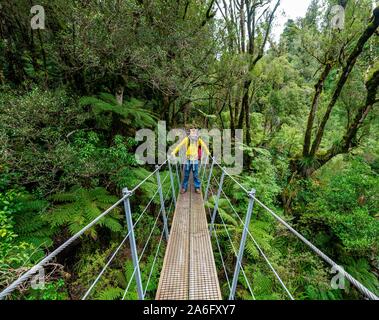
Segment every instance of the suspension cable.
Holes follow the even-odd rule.
[[[240,221],[244,227],[246,227],[247,232],[257,249],[260,253],[281,285],[291,300],[295,300],[294,298],[282,280],[277,272],[274,268],[265,254],[255,239],[252,235],[249,229],[238,214],[231,202],[229,198],[225,193],[223,189],[221,189],[221,191],[228,202],[231,208]],[[217,180],[213,177],[214,180],[217,184],[219,187],[219,184]]]
[[[285,221],[270,209],[254,196],[253,197],[258,204],[267,211],[278,221],[283,225],[311,249],[326,262],[330,265],[338,270],[342,275],[348,279],[350,283],[354,285],[360,292],[368,298],[372,300],[379,300],[379,297],[372,292],[361,283],[353,277],[340,266],[309,241],[292,227]]]
[[[152,173],[134,188],[132,190],[129,194],[125,195],[109,208],[101,214],[86,226],[74,235],[67,240],[61,245],[43,259],[22,275],[1,292],[0,293],[0,300],[4,299],[7,296],[11,293],[21,284],[27,280],[38,271],[44,265],[73,243],[77,239],[93,226],[100,220],[125,200],[129,196],[133,193],[139,188],[159,170],[166,164],[168,160],[166,160],[163,164],[156,168],[156,170]]]
[[[231,175],[227,172],[226,168],[222,167],[221,164],[218,163],[215,158],[211,156],[212,159],[216,165],[217,166],[229,177],[243,190],[246,194],[249,194],[249,191],[239,182]]]
[[[152,266],[150,270],[150,271],[147,282],[144,292],[144,295],[145,297],[152,274],[158,255],[159,251],[163,238],[164,233],[164,229],[163,227],[161,234],[160,240],[155,254]],[[173,203],[173,198],[170,205],[168,212],[169,211],[167,219],[168,218],[169,218],[171,210]]]
[[[65,242],[39,262],[21,276],[0,293],[0,300],[4,298],[16,289],[17,287],[28,279],[39,270],[42,266],[48,262],[70,245],[84,233],[90,228],[94,225],[102,218],[124,201],[124,197],[123,197],[108,209],[101,214],[90,223],[77,233]]]
[[[83,297],[82,300],[86,300],[86,299],[92,290],[98,282],[103,274],[106,270],[117,254],[129,236],[131,232],[130,230],[127,235],[124,238],[121,243],[112,255],[95,280],[94,281]],[[146,206],[143,211],[139,216],[135,223],[134,222],[133,228],[135,228],[142,217],[147,210],[150,206],[152,202],[161,188],[163,186],[158,187],[155,193],[152,197],[149,202]],[[167,179],[168,175],[162,180],[162,186],[165,181]]]
[[[155,220],[155,222],[147,240],[143,249],[138,259],[138,265],[141,260],[144,254],[148,244],[152,236],[152,235],[162,211],[162,208],[161,208]],[[128,291],[135,274],[137,266],[134,269],[130,279],[124,292],[122,299],[123,301],[125,298],[126,294]],[[164,200],[165,203],[170,193],[170,191],[169,189]]]
[[[103,274],[106,270],[117,254],[125,242],[128,238],[131,232],[130,230],[128,233],[121,242],[108,261],[99,274],[90,287],[86,292],[82,298],[82,300],[86,300],[86,299],[92,290],[98,282]]]
[[[213,227],[213,232],[215,236],[217,247],[219,251],[221,260],[225,275],[228,285],[230,291],[231,289],[231,287],[230,282],[226,268],[226,267],[221,250],[221,248],[219,242],[218,236],[216,231]],[[210,208],[208,208],[209,213],[211,216]],[[213,197],[213,192],[210,190],[212,194]]]
[[[227,282],[229,289],[230,291],[231,289],[231,287],[229,277],[227,272],[226,267],[223,256],[221,250],[217,233],[215,229],[213,229],[213,232],[215,236],[216,242],[217,247],[220,254],[220,256],[223,268]],[[212,215],[209,207],[208,208],[208,212],[211,219],[211,215]],[[206,165],[204,168],[204,172],[203,177],[205,176],[206,170]],[[212,194],[213,197],[213,193],[212,190],[210,190]],[[202,178],[202,183],[204,183],[204,181]]]
[[[219,215],[221,219],[225,230],[228,236],[228,237],[233,249],[233,252],[235,256],[237,259],[238,261],[238,256],[235,248],[230,236],[229,232],[223,219],[221,214]],[[249,290],[254,300],[256,300],[256,298],[254,294],[250,284],[248,280],[241,262],[239,262],[240,267],[247,285],[248,285]]]
[[[232,246],[233,252],[238,262],[238,257],[237,252],[235,248],[231,238],[228,230],[225,223],[223,218],[221,214],[219,214],[226,232],[228,236],[230,242]],[[247,285],[252,296],[255,301],[256,299],[250,284],[248,280],[241,262],[239,262],[240,267]],[[212,196],[213,197],[215,196],[211,190]]]
[[[344,270],[344,269],[325,254],[308,240],[298,232],[285,221],[258,199],[257,200],[256,196],[251,195],[258,204],[264,209],[268,212],[279,222],[304,243],[313,251],[326,262],[331,266],[337,269],[342,275],[348,279],[350,283],[356,287],[363,295],[372,300],[379,300],[379,297],[377,296],[361,283]],[[211,156],[217,166],[229,177],[245,192],[249,194],[248,190],[232,176],[216,161],[216,159]]]
[[[144,292],[144,296],[145,296],[149,285],[153,270],[154,270],[155,264],[159,253],[159,249],[160,249],[163,238],[164,232],[164,228],[161,233],[160,239],[158,245],[154,258],[152,266],[150,270],[148,278]]]
[[[130,194],[134,193],[137,189],[138,189],[148,180],[153,176],[155,176],[153,175],[157,173],[156,172],[160,170],[168,161],[168,159],[166,159],[166,161],[159,166],[149,175],[143,180],[135,187],[130,191]]]

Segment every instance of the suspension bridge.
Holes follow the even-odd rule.
[[[0,292],[0,299],[4,299],[37,274],[45,266],[76,241],[86,232],[117,207],[123,206],[127,228],[127,233],[99,273],[82,296],[82,300],[90,299],[95,288],[127,241],[130,245],[131,259],[133,263],[133,272],[122,295],[122,301],[126,298],[134,279],[137,296],[140,300],[144,300],[155,268],[159,268],[157,261],[163,242],[167,243],[157,291],[155,296],[155,300],[210,300],[235,299],[237,286],[244,281],[253,300],[255,297],[252,282],[245,271],[244,256],[246,241],[250,239],[267,265],[287,299],[294,300],[293,294],[258,243],[249,227],[255,221],[251,221],[254,206],[258,205],[325,262],[336,270],[356,288],[365,299],[379,300],[377,296],[303,236],[281,217],[259,200],[254,189],[248,190],[211,156],[201,163],[199,175],[202,181],[203,193],[197,194],[191,184],[188,193],[179,194],[182,172],[179,165],[168,159],[132,189],[124,188],[122,198],[85,227],[62,244]],[[160,209],[155,214],[154,224],[144,244],[136,244],[136,226],[144,218],[156,197],[159,197]],[[137,191],[148,181],[156,180],[157,190],[137,218],[130,203]],[[232,237],[223,217],[219,212],[220,199],[226,199],[231,214],[244,227],[238,248],[233,244]],[[154,231],[162,225],[152,264],[144,284],[142,280],[140,265],[148,246],[152,244]],[[239,212],[223,189],[226,178],[246,195],[247,212]],[[232,248],[232,252],[223,252],[215,225],[216,220],[220,222],[217,227],[223,228]],[[225,261],[229,255],[234,256],[235,266],[232,274],[228,271]],[[228,293],[227,295],[221,293],[219,280],[220,276],[225,279]],[[216,248],[221,267],[217,270],[213,248]],[[213,210],[204,204],[212,197],[214,202]],[[169,179],[169,188],[164,195],[163,184]],[[165,178],[161,179],[162,172],[166,172]]]

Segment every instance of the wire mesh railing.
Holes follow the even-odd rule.
[[[172,206],[176,204],[177,193],[180,187],[179,170],[178,164],[175,166],[176,174],[175,178],[172,165],[167,159],[163,164],[156,166],[155,170],[147,176],[137,185],[129,191],[127,188],[124,189],[122,198],[74,235],[35,265],[19,277],[0,292],[0,299],[4,299],[38,272],[44,266],[77,240],[88,230],[96,225],[103,218],[120,205],[124,205],[127,228],[128,231],[97,276],[84,294],[82,298],[84,300],[90,297],[91,293],[124,245],[129,240],[134,269],[131,277],[123,295],[123,300],[131,285],[133,279],[135,280],[139,299],[144,299],[152,275],[153,269],[156,265],[158,254],[163,241],[163,234],[168,239],[169,233],[168,216],[166,216],[166,201],[171,198],[168,208],[170,214]],[[140,255],[138,255],[135,234],[135,228],[152,205],[158,194],[159,196],[160,209],[155,219],[154,225],[144,246]],[[155,251],[154,260],[145,288],[142,285],[139,263],[146,250],[148,244],[158,223],[159,217],[161,217],[163,226],[160,240],[157,247],[157,251]],[[152,179],[156,174],[156,179],[157,189],[134,223],[132,213],[132,208],[130,202],[131,197],[148,181]],[[163,194],[163,185],[168,179],[170,180],[170,188],[164,196]],[[167,166],[168,172],[161,182],[161,172],[164,166]]]
[[[180,167],[176,162],[175,169],[170,161],[166,160],[162,165],[156,167],[154,171],[142,180],[139,184],[129,191],[125,187],[122,198],[73,236],[49,254],[38,263],[23,274],[0,293],[0,299],[4,299],[35,274],[45,265],[79,238],[87,231],[118,206],[123,204],[124,208],[127,228],[127,233],[82,297],[83,301],[91,296],[92,292],[125,244],[129,240],[133,268],[133,272],[122,295],[122,299],[125,299],[134,279],[137,293],[140,300],[145,299],[151,279],[157,263],[160,249],[164,239],[169,240],[169,222],[172,206],[176,207],[177,195],[180,189]],[[255,202],[266,212],[300,240],[327,263],[338,270],[354,286],[368,299],[378,300],[378,297],[320,250],[256,197],[255,190],[249,191],[211,156],[211,165],[207,166],[208,158],[200,166],[199,176],[203,182],[204,196],[204,203],[208,201],[210,195],[214,201],[213,212],[208,205],[208,210],[210,229],[210,237],[214,236],[216,246],[221,262],[228,288],[228,299],[235,299],[237,285],[243,279],[252,298],[256,299],[254,292],[254,287],[249,279],[244,266],[244,254],[247,240],[250,239],[288,298],[292,300],[295,298],[254,236],[250,226],[255,224],[251,220]],[[159,198],[160,209],[154,220],[154,224],[140,253],[138,253],[135,232],[137,226],[151,206],[158,195]],[[156,175],[157,189],[134,223],[133,220],[133,209],[130,201],[134,194],[148,181],[154,177]],[[162,227],[158,244],[154,254],[153,262],[145,284],[142,283],[140,264],[160,219],[162,220]],[[243,228],[238,248],[233,242],[231,233],[223,216],[219,211],[219,203],[221,198],[226,200],[229,208]],[[229,179],[246,194],[247,209],[243,221],[241,212],[239,213],[226,193],[223,187],[225,179]],[[235,260],[234,270],[229,270],[225,260],[227,253],[223,252],[219,236],[215,226],[224,230],[232,249]],[[170,185],[166,193],[163,192],[163,184],[169,179]],[[166,176],[161,180],[163,166],[167,166]],[[216,176],[216,172],[220,173],[219,181]],[[166,203],[170,197],[171,201],[167,207]],[[220,225],[216,225],[216,218],[220,221]],[[229,271],[233,271],[233,275],[231,276]]]
[[[235,297],[237,283],[239,282],[240,270],[254,300],[255,298],[252,288],[247,278],[242,265],[247,236],[251,240],[258,251],[290,300],[294,300],[294,297],[265,253],[259,245],[249,228],[251,224],[251,216],[253,209],[254,203],[256,203],[273,217],[277,221],[298,238],[327,263],[338,270],[344,277],[368,299],[374,300],[378,300],[378,297],[331,259],[292,227],[282,218],[269,208],[256,197],[256,191],[253,189],[249,191],[219,163],[211,156],[205,160],[201,168],[201,174],[205,196],[203,195],[206,203],[210,194],[214,200],[213,211],[212,215],[209,209],[210,219],[210,233],[215,235],[216,245],[220,255],[222,258],[222,251],[218,237],[214,227],[216,216],[218,216],[233,248],[233,253],[236,259],[232,283],[231,285],[227,274],[224,260],[221,258],[222,266],[228,283],[229,291],[229,299],[234,299]],[[226,200],[230,209],[241,224],[243,228],[241,237],[240,246],[238,254],[234,247],[233,242],[224,220],[218,209],[219,203],[221,198]],[[223,189],[223,184],[226,177],[228,178],[244,192],[249,202],[244,222],[233,205],[232,202]],[[214,175],[217,168],[220,173],[219,181]],[[212,191],[214,185],[217,189],[217,193]],[[209,168],[207,173],[207,166]],[[210,165],[208,165],[211,159]]]

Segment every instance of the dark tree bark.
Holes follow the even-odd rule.
[[[249,71],[253,70],[258,62],[262,59],[264,55],[264,51],[270,34],[273,22],[276,12],[280,4],[280,0],[278,0],[275,5],[268,18],[264,38],[258,52],[255,57],[255,46],[250,42],[255,41],[255,30],[253,30],[251,26],[249,29],[249,55],[250,55],[249,59],[251,59],[249,63]],[[252,81],[249,77],[249,79],[245,80],[244,85],[241,112],[239,120],[239,127],[242,128],[243,124],[244,116],[245,118],[246,134],[245,133],[246,140],[246,144],[249,146],[251,143],[250,120],[250,116],[249,93]],[[255,16],[251,16],[250,14],[255,14],[255,7],[248,10],[248,20],[255,26]],[[249,169],[251,162],[251,157],[247,156],[245,159],[245,167]],[[249,4],[250,0],[246,2]]]
[[[305,135],[303,149],[303,157],[308,157],[309,155],[310,148],[311,144],[312,130],[313,130],[314,121],[317,111],[320,97],[324,88],[324,85],[325,81],[329,74],[332,69],[332,65],[329,63],[327,63],[323,71],[320,76],[319,80],[316,85],[315,88],[315,93],[312,101],[311,110],[309,114],[306,132]]]
[[[345,66],[338,82],[332,98],[327,108],[327,110],[323,118],[318,130],[314,141],[312,147],[310,154],[311,156],[315,156],[315,155],[318,150],[322,140],[324,133],[326,125],[330,117],[332,111],[354,67],[356,63],[358,58],[363,51],[365,45],[375,33],[379,25],[379,7],[374,10],[374,14],[371,21],[361,36],[352,52],[348,58]]]
[[[367,94],[366,103],[359,109],[353,121],[348,128],[344,136],[341,141],[333,146],[326,154],[326,155],[319,158],[318,165],[319,166],[314,169],[318,169],[324,165],[333,158],[338,155],[347,153],[351,151],[351,149],[357,147],[358,143],[356,138],[359,130],[361,128],[369,113],[373,108],[375,104],[379,103],[379,99],[376,98],[378,92],[379,82],[379,69],[373,73],[371,78],[366,82]]]

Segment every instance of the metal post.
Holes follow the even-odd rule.
[[[137,290],[138,296],[140,300],[144,300],[144,295],[142,285],[141,275],[139,266],[139,262],[134,232],[133,222],[131,212],[130,199],[130,193],[128,189],[124,188],[122,192],[124,197],[125,197],[124,202],[124,206],[127,224],[129,235],[129,239],[130,245],[133,264],[135,270],[136,270],[135,274],[135,278],[137,286]]]
[[[221,193],[224,180],[225,176],[225,172],[223,169],[222,174],[220,180],[219,187],[216,200],[215,201],[214,209],[213,212],[211,220],[210,229],[210,237],[212,237],[212,233],[214,225],[214,223],[216,215],[218,209],[218,205]]]
[[[250,198],[247,212],[243,231],[238,255],[235,269],[233,279],[232,285],[229,297],[229,300],[234,300],[235,296],[236,289],[238,281],[239,274],[246,242],[246,239],[249,226],[251,218],[254,202],[256,191],[257,190],[253,189],[252,190],[249,194],[249,198]]]
[[[171,186],[172,190],[172,194],[174,202],[174,206],[176,207],[176,200],[175,187],[174,180],[173,176],[172,169],[170,161],[168,161],[169,170]]]
[[[206,188],[204,200],[204,203],[206,203],[208,199],[208,193],[210,184],[211,176],[212,178],[213,169],[215,162],[215,158],[213,158],[212,163],[211,165],[209,174]]]
[[[162,186],[160,176],[160,172],[158,164],[156,167],[157,171],[156,170],[158,188],[159,192],[161,207],[162,214],[163,218],[164,227],[164,231],[167,242],[169,237],[167,218],[166,215],[164,200]]]

